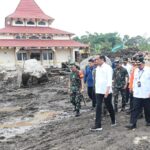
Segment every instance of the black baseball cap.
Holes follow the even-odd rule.
[[[128,58],[123,58],[123,61],[126,62],[128,61]]]
[[[145,57],[138,57],[136,62],[137,64],[141,64],[145,63],[144,58]]]

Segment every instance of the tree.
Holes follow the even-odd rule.
[[[91,51],[96,52],[94,53],[98,53],[102,50],[100,49],[106,49],[110,51],[115,45],[122,43],[122,41],[118,33],[114,32],[116,33],[108,33],[104,34],[100,33],[101,34],[94,32],[96,33],[92,34],[88,32],[86,32],[86,35],[84,35],[79,38],[80,37],[76,37],[73,39],[79,41],[83,43],[90,44]]]
[[[136,47],[141,50],[149,50],[150,52],[150,38],[147,38],[147,39],[139,35],[130,38],[129,35],[124,35],[123,39],[122,40],[120,36],[117,32],[111,33],[104,33],[106,34],[100,33],[96,33],[92,34],[88,32],[86,32],[86,35],[82,35],[81,37],[75,37],[74,40],[90,45],[90,50],[91,48],[92,53],[100,53],[102,49],[103,50],[111,51],[112,49],[113,48],[119,45],[121,45],[123,44],[128,48]]]

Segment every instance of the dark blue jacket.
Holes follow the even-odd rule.
[[[92,72],[94,68],[95,67],[92,67],[86,66],[84,74],[84,83],[87,83],[88,88],[89,87],[93,87],[93,83],[94,85],[93,80],[93,76]]]

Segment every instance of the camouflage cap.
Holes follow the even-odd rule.
[[[123,63],[122,59],[116,59],[114,62],[114,63],[119,64]]]
[[[70,66],[75,66],[77,64],[73,63],[70,63]]]
[[[123,59],[123,62],[127,62],[128,60],[127,56],[126,58],[125,56]]]
[[[80,67],[75,63],[70,63],[70,67],[74,66],[78,69],[80,69]]]

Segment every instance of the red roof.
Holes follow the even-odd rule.
[[[2,29],[0,29],[0,33],[15,33],[30,34],[30,33],[37,34],[58,34],[69,35],[73,35],[75,34],[71,33],[57,29],[49,27],[25,27],[21,26],[23,27],[17,26],[9,26],[11,27],[6,27]]]
[[[8,17],[13,18],[20,18],[33,19],[31,18],[37,19],[52,20],[54,19],[50,17],[45,14],[39,7],[34,0],[21,0],[15,11],[15,12],[8,16]]]
[[[20,40],[14,39],[0,39],[0,46],[3,47],[84,47],[84,48],[89,46],[85,44],[82,44],[73,40],[22,40],[18,39]]]

